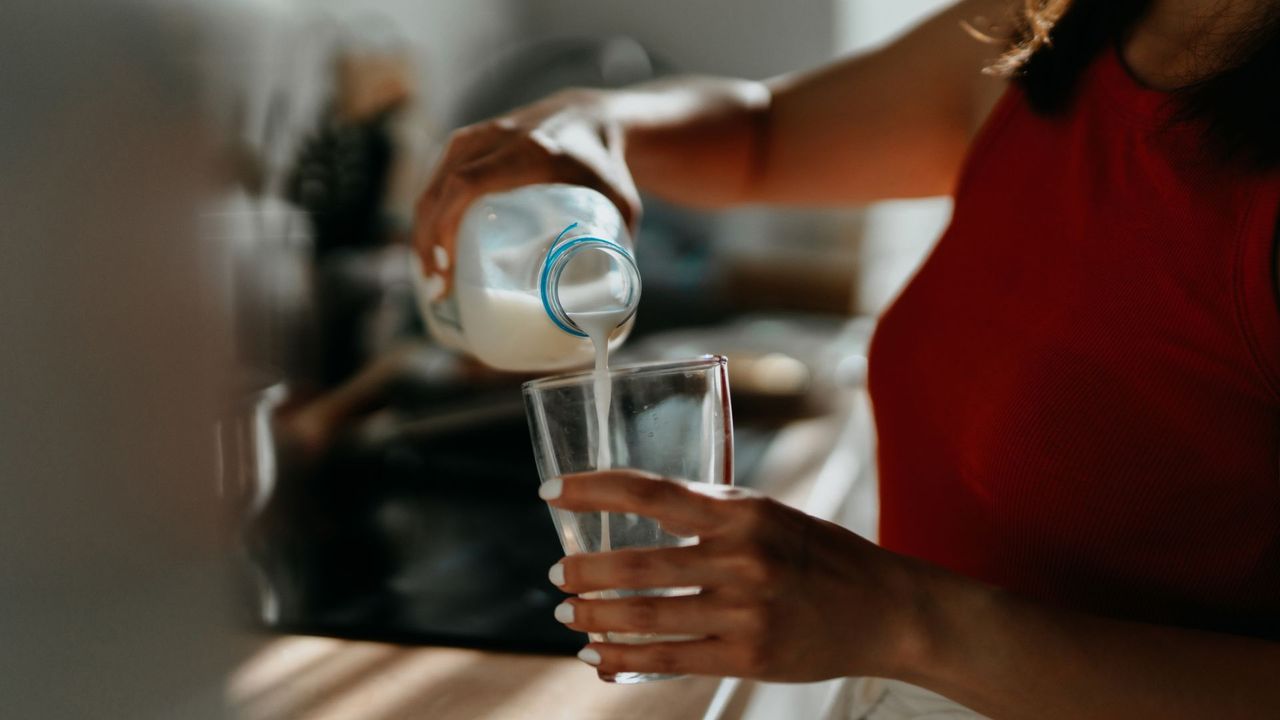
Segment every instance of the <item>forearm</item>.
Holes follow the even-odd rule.
[[[694,205],[721,205],[750,202],[802,204],[854,204],[883,199],[944,194],[951,190],[969,141],[1002,88],[1002,83],[983,76],[981,70],[1000,47],[978,42],[963,31],[962,22],[998,15],[1006,0],[968,0],[952,6],[885,47],[800,74],[771,80],[767,83],[704,77],[676,78],[602,94],[604,115],[624,131],[627,160],[638,186],[671,200]]]
[[[1280,643],[1114,620],[1043,607],[961,578],[937,573],[927,581],[920,605],[923,631],[909,662],[896,673],[900,678],[934,690],[993,718],[1168,718],[1251,718],[1280,716]]]
[[[769,88],[761,82],[707,77],[688,77],[663,80],[605,94],[602,103],[608,118],[624,132],[627,163],[638,187],[676,203],[700,206],[723,206],[744,201],[761,157],[770,98]]]
[[[964,127],[947,128],[929,113],[940,92],[914,97],[901,92],[893,55],[876,54],[850,59],[808,75],[763,82],[704,77],[674,78],[600,95],[600,106],[606,118],[624,132],[627,164],[638,187],[675,203],[714,207],[753,202],[804,204],[855,204],[882,199],[946,193],[967,139]]]

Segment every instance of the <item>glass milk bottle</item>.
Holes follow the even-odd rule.
[[[446,295],[434,299],[415,259],[419,301],[428,328],[441,343],[468,353],[493,368],[512,371],[541,372],[588,365],[594,356],[591,336],[607,337],[610,350],[623,342],[631,330],[640,294],[640,278],[633,255],[633,244],[618,209],[605,196],[590,188],[561,184],[538,184],[481,197],[465,212],[457,234],[453,285]]]

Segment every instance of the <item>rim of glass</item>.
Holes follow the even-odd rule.
[[[723,367],[727,366],[727,356],[707,354],[683,360],[667,361],[654,361],[624,365],[609,370],[610,378],[614,380],[622,377],[645,376],[653,376]],[[594,378],[594,371],[588,369],[531,380],[522,384],[522,391],[526,393],[553,388],[591,383]]]

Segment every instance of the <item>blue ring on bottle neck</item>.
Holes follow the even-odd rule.
[[[579,224],[574,222],[561,231],[552,244],[552,250],[548,254],[544,262],[540,277],[540,294],[545,313],[559,329],[573,336],[584,338],[588,337],[586,333],[561,321],[552,307],[549,296],[550,272],[559,257],[575,246],[588,243],[606,246],[630,258],[630,253],[622,246],[615,242],[606,239],[588,236],[577,237],[560,245],[562,238]]]

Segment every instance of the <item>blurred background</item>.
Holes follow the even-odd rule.
[[[219,717],[226,697],[247,717],[297,717],[315,697],[286,701],[264,678],[289,676],[269,638],[312,636],[552,655],[575,653],[583,640],[551,619],[556,594],[544,574],[562,552],[541,501],[518,386],[527,378],[495,373],[436,345],[425,335],[414,306],[409,273],[412,206],[449,131],[570,86],[616,87],[681,72],[769,78],[876,45],[945,3],[934,0],[701,0],[257,0],[55,3],[13,0],[0,27],[0,323],[5,341],[0,356],[0,559],[0,693],[18,717]],[[715,353],[730,356],[740,484],[767,487],[781,467],[826,467],[855,422],[866,342],[876,316],[920,261],[949,217],[949,203],[941,199],[842,209],[750,208],[706,214],[648,200],[637,247],[645,294],[635,331],[619,362]],[[866,523],[870,498],[847,511],[855,487],[871,490],[865,453],[847,461],[818,502],[830,516]]]

